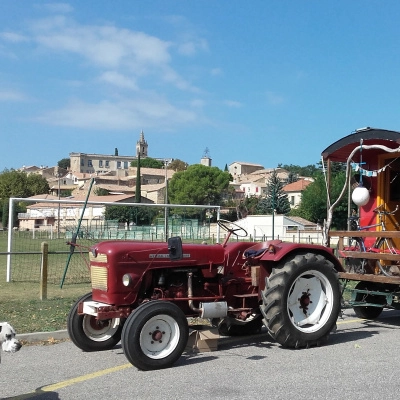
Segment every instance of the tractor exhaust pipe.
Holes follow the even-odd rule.
[[[188,304],[191,310],[199,314],[200,318],[223,318],[227,316],[228,307],[226,302],[224,301],[215,302],[201,303],[199,308],[195,307],[192,299],[193,297],[193,286],[192,281],[193,277],[193,273],[189,271],[188,276],[188,297],[189,299]]]

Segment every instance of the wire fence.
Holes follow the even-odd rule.
[[[32,232],[13,232],[13,239],[11,253],[6,251],[8,238],[7,232],[0,232],[0,273],[4,278],[7,274],[7,259],[10,255],[12,264],[12,281],[19,282],[40,282],[42,255],[41,246],[43,242],[47,242],[49,247],[48,258],[48,284],[60,284],[63,275],[66,267],[66,262],[70,253],[70,250],[65,239],[51,239],[43,232],[32,239]],[[64,282],[69,284],[80,283],[85,283],[90,281],[90,276],[88,268],[88,251],[83,252],[77,251],[71,256],[66,277]],[[90,245],[89,241],[84,242],[82,241],[81,245],[86,246]]]
[[[44,241],[48,243],[48,283],[81,283],[90,282],[88,255],[89,247],[98,241],[111,240],[164,241],[170,236],[179,236],[184,240],[192,242],[211,240],[210,222],[205,219],[212,209],[219,216],[219,206],[154,205],[150,204],[99,202],[88,202],[68,200],[24,199],[10,199],[10,226],[16,226],[11,230],[0,232],[0,273],[7,276],[6,281],[36,282],[40,281],[41,253],[41,245]],[[129,213],[134,216],[140,207],[144,207],[149,216],[149,225],[138,225],[134,223],[120,223],[116,220],[106,220],[104,216],[107,206],[129,207]],[[20,207],[25,201],[27,211],[17,215],[18,223],[13,222],[14,214],[13,207],[17,201]],[[71,255],[68,243],[76,240],[77,244],[75,252]],[[204,215],[203,219],[186,217],[187,215],[197,213]]]
[[[114,203],[90,203],[87,208],[74,202],[52,200],[46,204],[34,202],[25,214],[18,215],[19,222],[24,221],[18,228],[7,231],[0,231],[0,274],[6,277],[7,282],[40,282],[42,254],[41,247],[43,242],[48,242],[48,284],[64,284],[85,283],[90,281],[89,264],[89,247],[99,241],[115,240],[165,241],[167,237],[180,236],[184,242],[195,243],[199,242],[218,243],[224,240],[226,232],[221,232],[215,223],[211,224],[209,218],[212,206],[195,206],[157,205],[140,205],[150,207],[158,207],[155,216],[148,225],[124,224],[116,220],[104,220],[104,211],[108,204],[137,208],[138,204]],[[299,231],[284,237],[275,236],[274,239],[302,243],[319,243],[320,231],[306,232]],[[199,209],[203,213],[204,219],[186,217],[189,213],[188,208]],[[273,238],[266,236],[257,236],[255,234],[239,240],[251,241],[266,241]],[[75,252],[71,255],[69,242],[76,238],[77,245]],[[166,207],[172,208],[167,219],[160,217],[166,211]],[[25,199],[13,199],[20,202]],[[213,206],[217,209],[219,217],[219,207]],[[238,240],[232,236],[231,240]]]

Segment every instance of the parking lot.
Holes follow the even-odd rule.
[[[132,399],[288,399],[308,398],[313,399],[358,399],[397,398],[399,353],[396,346],[399,341],[400,311],[385,311],[377,321],[365,321],[357,318],[349,309],[338,322],[336,333],[332,334],[328,344],[321,347],[298,350],[284,349],[270,339],[267,334],[255,336],[245,339],[233,338],[220,340],[218,351],[199,354],[184,354],[174,367],[164,370],[141,372],[128,363],[120,346],[110,351],[84,354],[69,341],[51,345],[25,345],[18,354],[2,353],[0,397],[4,399]]]

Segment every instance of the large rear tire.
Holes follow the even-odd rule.
[[[264,317],[264,322],[271,336],[284,347],[296,348],[314,346],[326,342],[330,333],[336,326],[337,319],[339,315],[341,306],[341,296],[340,285],[337,272],[331,262],[321,255],[310,253],[302,253],[278,265],[266,280],[266,286],[262,294],[263,303],[260,307]]]
[[[188,323],[185,315],[181,309],[176,305],[170,302],[164,301],[150,301],[140,306],[134,311],[130,315],[124,325],[121,342],[124,353],[129,362],[141,370],[152,370],[166,368],[171,366],[179,359],[185,348],[188,340],[189,330]]]
[[[108,350],[112,349],[121,340],[122,322],[119,318],[115,318],[106,320],[98,320],[93,316],[85,314],[86,315],[79,315],[77,311],[79,302],[92,300],[92,294],[88,293],[77,300],[73,307],[71,309],[67,318],[67,329],[71,340],[77,347],[86,352]]]

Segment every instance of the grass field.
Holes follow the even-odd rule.
[[[12,282],[6,282],[7,257],[3,253],[7,252],[7,237],[6,232],[0,232],[0,321],[9,321],[19,333],[24,333],[44,331],[48,332],[62,329],[66,329],[66,320],[69,310],[78,298],[91,291],[87,263],[87,247],[82,248],[82,253],[77,249],[66,269],[69,256],[69,247],[64,239],[47,240],[38,236],[33,239],[29,233],[19,233],[15,235],[12,252],[26,252],[31,254],[17,254],[12,256]],[[39,253],[44,240],[49,244],[49,251],[58,254],[49,254],[49,275],[46,300],[40,300],[40,273],[41,255],[32,253]],[[94,242],[84,241],[81,245],[88,246]],[[345,300],[350,299],[347,290],[344,294]],[[61,281],[65,273],[65,280],[61,288]],[[348,288],[352,287],[351,283]]]
[[[13,325],[17,332],[22,333],[57,330],[66,328],[66,317],[73,303],[82,295],[90,291],[89,272],[84,258],[87,253],[86,248],[82,254],[77,250],[66,269],[69,249],[64,239],[48,240],[38,237],[33,239],[27,235],[14,235],[12,252],[27,252],[31,254],[18,254],[12,256],[12,282],[6,282],[7,258],[4,254],[7,250],[7,239],[6,232],[0,232],[0,321],[7,321]],[[40,252],[42,241],[49,243],[49,252],[58,252],[62,254],[49,254],[48,271],[47,299],[42,301],[39,297],[40,293],[40,275],[41,255],[31,253]],[[61,282],[65,272],[65,279],[61,289]]]
[[[73,256],[69,257],[69,247],[66,243],[66,239],[50,239],[47,233],[36,232],[34,236],[33,232],[13,232],[13,238],[12,253],[25,253],[11,255],[11,282],[6,282],[7,272],[7,243],[7,232],[3,231],[0,235],[0,321],[9,321],[19,333],[26,333],[44,331],[52,331],[66,328],[66,318],[71,307],[78,298],[91,291],[88,264],[88,247],[96,241],[78,240],[79,244],[84,247],[75,249]],[[41,248],[42,242],[47,242],[49,246],[47,300],[40,300],[40,284]],[[67,268],[67,261],[70,257],[70,261]]]

